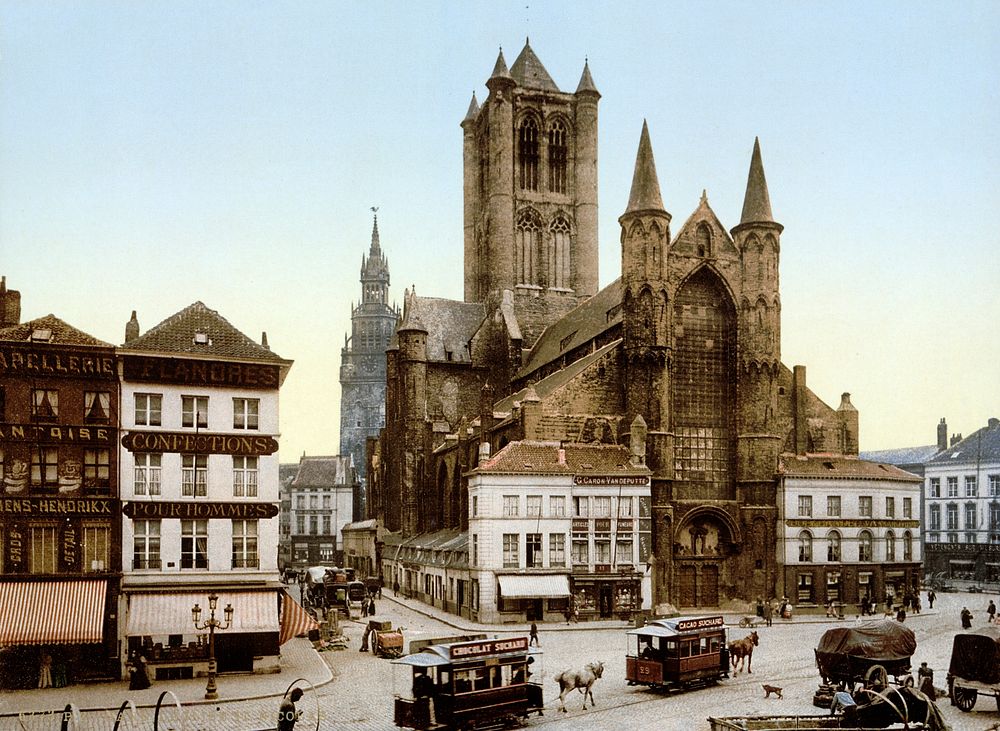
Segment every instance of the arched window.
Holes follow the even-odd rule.
[[[858,536],[858,560],[861,562],[872,562],[872,533],[866,530],[862,530]]]
[[[537,124],[533,118],[527,118],[521,124],[518,135],[519,183],[522,190],[536,191],[538,187],[538,166],[539,160],[538,137],[538,129]]]
[[[896,561],[895,538],[894,531],[888,530],[885,536],[886,550],[885,561]]]
[[[571,277],[570,258],[570,228],[568,222],[561,217],[554,221],[550,228],[551,239],[548,251],[547,263],[548,285],[557,288],[570,288]]]
[[[567,165],[567,156],[566,133],[565,127],[561,121],[555,121],[549,131],[549,191],[557,193],[566,193]]]
[[[703,223],[698,226],[697,233],[697,255],[700,257],[708,257],[712,256],[712,244],[711,233],[707,225]]]
[[[533,216],[526,212],[519,217],[515,245],[515,272],[516,284],[527,284],[532,285],[537,284],[538,270],[538,247],[539,229]]]
[[[903,535],[903,561],[912,561],[913,557],[913,542],[912,533],[909,531],[905,531]]]
[[[841,561],[841,537],[840,533],[834,530],[829,532],[827,536],[827,560],[831,562],[837,562]]]
[[[799,534],[798,538],[799,542],[799,562],[812,562],[812,536],[810,532],[806,530],[802,530]]]

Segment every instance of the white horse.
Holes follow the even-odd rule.
[[[601,678],[603,671],[603,662],[588,663],[583,670],[571,671],[567,670],[559,673],[554,677],[560,686],[559,700],[561,712],[567,712],[563,699],[574,689],[580,690],[584,696],[583,710],[585,709],[588,695],[593,706],[597,706],[592,693],[592,688],[597,679]]]

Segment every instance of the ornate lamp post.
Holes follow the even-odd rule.
[[[216,629],[225,630],[231,626],[234,609],[231,604],[227,604],[224,610],[225,620],[216,619],[215,613],[218,602],[218,597],[213,591],[208,598],[209,602],[210,616],[203,624],[199,625],[200,618],[202,610],[197,603],[192,607],[192,618],[196,630],[209,630],[209,637],[208,681],[206,686],[205,699],[213,700],[218,698],[216,679],[216,664],[214,642],[214,634]]]

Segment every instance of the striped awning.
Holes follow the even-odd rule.
[[[570,596],[568,576],[563,574],[557,575],[498,575],[502,595],[506,598],[558,598]]]
[[[197,603],[202,610],[200,620],[203,624],[210,616],[208,590],[199,592],[167,593],[134,593],[129,595],[126,628],[126,636],[149,636],[179,634],[197,634],[192,617],[192,607]],[[219,596],[215,615],[218,620],[225,621],[224,608],[231,603],[234,609],[231,625],[227,631],[233,633],[278,632],[277,592],[273,590],[257,591],[240,591],[220,589],[215,592]]]
[[[311,630],[319,628],[319,624],[308,614],[294,598],[285,591],[282,600],[282,605],[279,640],[279,646],[298,635],[304,634]]]
[[[101,643],[103,638],[107,580],[67,580],[63,581],[7,582],[0,584],[0,646],[22,645]]]

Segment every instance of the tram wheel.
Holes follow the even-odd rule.
[[[957,687],[953,687],[953,698],[955,705],[965,712],[970,712],[975,706],[978,696],[977,690],[968,688]],[[1000,700],[997,705],[1000,706]]]

